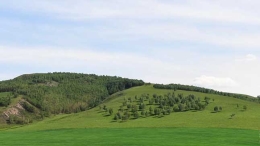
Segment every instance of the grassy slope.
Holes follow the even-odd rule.
[[[113,116],[106,116],[106,113],[100,111],[98,107],[85,112],[75,114],[65,115],[59,115],[31,125],[16,129],[17,130],[42,130],[49,129],[72,128],[93,128],[97,127],[102,128],[102,127],[113,128],[138,127],[195,127],[206,128],[210,127],[215,128],[236,128],[247,129],[260,130],[260,123],[259,125],[260,118],[259,114],[260,108],[260,104],[258,104],[229,97],[227,97],[216,95],[212,95],[194,92],[182,91],[176,91],[176,93],[183,93],[184,95],[193,94],[199,97],[203,98],[206,96],[216,99],[209,104],[204,111],[193,112],[191,111],[187,112],[183,112],[173,113],[171,115],[160,118],[155,117],[141,118],[121,123],[112,121]],[[164,94],[173,91],[167,90],[154,89],[152,86],[144,86],[140,87],[137,87],[124,91],[124,95],[118,97],[115,95],[109,100],[104,103],[108,108],[112,107],[116,111],[121,104],[125,97],[133,97],[136,95],[140,95],[144,93],[149,93],[151,96],[153,93],[160,94]],[[218,113],[212,113],[214,106],[222,106],[223,111]],[[248,109],[246,111],[242,111],[243,105],[247,105]],[[236,114],[234,118],[230,120],[230,114]],[[237,104],[239,104],[239,108],[237,108]]]
[[[259,113],[260,109],[260,105],[253,103],[233,98],[185,91],[176,91],[176,93],[193,94],[202,98],[205,96],[216,99],[204,111],[194,112],[172,113],[171,115],[160,118],[155,117],[141,118],[121,123],[117,122],[112,122],[112,116],[105,116],[106,114],[100,111],[98,107],[85,112],[75,114],[63,115],[59,115],[27,126],[19,127],[14,127],[11,129],[0,131],[0,137],[1,145],[68,145],[98,145],[102,146],[113,145],[186,145],[236,145],[259,145],[259,124],[260,118]],[[154,94],[152,93],[161,94],[168,93],[168,90],[164,90],[154,89],[150,86],[143,86],[134,88],[124,91],[124,96],[113,96],[104,103],[108,108],[112,107],[115,111],[122,103],[124,97],[132,97],[145,93]],[[223,111],[218,113],[211,113],[216,105],[223,107]],[[247,111],[241,111],[243,105],[249,106]],[[237,115],[232,119],[228,119],[233,112]],[[237,110],[237,104],[241,105]]]

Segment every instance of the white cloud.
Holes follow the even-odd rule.
[[[152,75],[158,75],[164,73],[177,71],[181,70],[180,66],[174,64],[161,61],[155,58],[149,57],[134,53],[114,53],[103,51],[96,51],[92,49],[66,49],[47,47],[42,47],[20,48],[12,47],[0,46],[0,63],[5,64],[14,65],[21,66],[19,65],[34,67],[46,68],[50,70],[54,70],[58,71],[65,70],[69,71],[75,69],[77,73],[79,70],[86,71],[86,70],[100,74],[116,75],[133,77],[138,78],[141,76]]]
[[[133,22],[131,23],[123,23],[116,29],[110,29],[108,28],[103,32],[105,37],[106,35],[109,39],[109,35],[116,38],[122,38],[119,36],[123,36],[131,39],[131,38],[135,39],[140,38],[148,38],[161,41],[171,41],[175,40],[180,41],[185,41],[197,43],[202,43],[223,46],[236,48],[253,48],[258,49],[260,46],[260,34],[255,34],[246,32],[242,32],[239,30],[230,28],[229,30],[220,28],[217,30],[210,28],[198,28],[197,26],[189,25],[174,23],[167,22],[167,23],[162,22],[160,23],[154,23],[150,24],[146,23],[145,24]]]
[[[189,0],[181,2],[176,2],[152,0],[140,1],[135,0],[131,1],[125,0],[120,1],[116,0],[106,1],[102,0],[96,1],[76,0],[78,1],[66,0],[48,0],[40,1],[22,0],[18,1],[10,0],[1,2],[2,7],[9,8],[31,13],[37,16],[47,15],[49,17],[54,17],[60,19],[83,21],[90,23],[94,23],[99,24],[92,28],[83,26],[70,28],[62,28],[62,26],[49,26],[43,25],[31,26],[27,26],[29,30],[33,27],[37,30],[30,33],[39,36],[39,39],[48,41],[55,40],[55,43],[59,42],[63,43],[79,40],[83,38],[91,38],[107,40],[128,40],[153,39],[157,41],[183,41],[208,44],[222,46],[230,48],[250,48],[258,49],[260,46],[260,34],[258,30],[251,30],[251,26],[260,26],[260,10],[251,8],[258,5],[260,1],[254,0],[247,2],[230,0],[229,2],[222,0],[218,1],[204,0]],[[246,25],[246,30],[236,27]],[[25,34],[23,32],[15,34]],[[17,24],[22,25],[19,21]],[[12,27],[9,31],[13,31]],[[19,29],[24,29],[24,26]],[[46,36],[41,36],[47,34]]]
[[[180,17],[190,19],[197,19],[211,21],[230,22],[234,22],[256,24],[260,24],[260,19],[258,16],[258,14],[252,11],[251,7],[259,4],[259,1],[255,0],[250,1],[251,6],[247,3],[240,3],[236,1],[228,2],[224,1],[196,0],[189,0],[182,2],[172,2],[168,1],[148,0],[144,1],[134,0],[130,1],[126,0],[112,0],[108,1],[104,0],[94,1],[79,0],[75,1],[69,0],[55,0],[57,1],[50,0],[40,1],[22,0],[18,1],[11,0],[7,1],[2,1],[1,5],[6,7],[10,7],[25,11],[31,11],[48,14],[51,16],[75,20],[97,19],[110,18],[127,18],[125,19],[133,18],[149,18],[170,19],[174,17]]]
[[[29,64],[35,64],[42,63],[42,65],[66,66],[67,63],[75,65],[80,64],[78,65],[91,64],[106,64],[113,63],[113,65],[139,64],[150,64],[161,66],[169,65],[170,64],[165,64],[158,60],[146,57],[139,54],[131,53],[114,53],[107,51],[96,51],[93,49],[71,49],[67,48],[61,49],[63,48],[47,47],[23,47],[25,48],[18,47],[14,47],[0,46],[0,62],[2,63]],[[179,69],[179,67],[172,67],[175,69]]]
[[[252,54],[248,54],[247,56],[246,54],[245,60],[248,61],[252,61],[257,60],[257,57],[256,56]]]
[[[203,75],[203,76],[195,78],[194,83],[197,85],[207,87],[233,87],[238,86],[238,83],[233,80],[234,79],[228,78],[220,78],[212,76],[207,76]]]
[[[256,56],[252,54],[248,54],[244,57],[236,60],[236,61],[240,61],[247,62],[256,61],[258,59],[257,56]]]

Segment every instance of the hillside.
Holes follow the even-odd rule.
[[[209,105],[203,110],[196,111],[192,110],[191,111],[175,112],[173,111],[170,115],[166,115],[159,118],[157,115],[153,115],[146,117],[141,115],[141,111],[138,111],[140,116],[138,119],[131,119],[122,122],[121,120],[116,121],[113,119],[115,114],[120,107],[126,98],[132,97],[133,101],[136,95],[140,97],[145,93],[152,95],[155,93],[158,95],[162,94],[163,95],[174,91],[172,90],[156,89],[151,85],[145,85],[140,87],[135,87],[115,94],[109,97],[102,105],[102,108],[105,104],[107,108],[111,108],[115,111],[111,116],[104,110],[97,107],[84,112],[73,114],[63,115],[59,115],[34,124],[16,129],[19,130],[38,130],[72,128],[118,128],[141,127],[186,127],[209,128],[227,128],[248,129],[252,129],[256,130],[260,129],[259,120],[260,122],[259,110],[260,112],[260,104],[230,97],[223,96],[211,94],[201,93],[196,92],[179,90],[175,91],[175,95],[176,94],[182,93],[184,96],[193,94],[197,97],[201,97],[202,98],[206,96],[211,98]],[[222,106],[222,111],[218,112],[214,112],[214,106]],[[148,101],[144,101],[147,105],[147,111],[149,108]],[[243,106],[247,106],[246,110],[243,109]],[[232,117],[231,116],[232,114],[236,114]]]
[[[0,82],[0,108],[2,118],[6,119],[10,123],[22,124],[31,123],[32,120],[40,120],[51,115],[56,114],[67,113],[65,114],[80,112],[94,107],[98,105],[110,95],[119,91],[127,89],[132,87],[139,86],[144,84],[144,82],[140,80],[135,80],[118,77],[103,76],[99,76],[91,74],[63,73],[48,73],[46,74],[29,74],[20,76],[12,80],[4,81]],[[12,114],[11,110],[16,110],[16,114]],[[16,98],[22,99],[17,101]],[[23,108],[16,108],[21,106]]]
[[[82,112],[66,114],[51,115],[43,120],[34,122],[28,125],[11,125],[12,127],[5,128],[0,130],[0,139],[2,145],[63,145],[86,145],[84,144],[105,146],[110,145],[166,145],[178,145],[183,146],[192,145],[210,145],[215,146],[222,145],[227,146],[248,145],[255,146],[259,145],[259,131],[260,127],[259,123],[260,119],[259,113],[260,107],[259,103],[227,96],[210,93],[205,93],[172,89],[157,89],[152,85],[146,84],[117,92],[107,97],[100,105]],[[119,111],[124,117],[125,110],[129,114],[129,118],[114,119]],[[25,97],[20,95],[16,98],[13,98],[12,104]],[[142,115],[142,111],[147,112],[151,107],[155,112]],[[176,100],[171,107],[172,99]],[[130,103],[132,108],[127,108]],[[10,94],[5,92],[3,96]],[[133,111],[137,105],[137,111]],[[215,111],[215,107],[218,107],[218,111]],[[180,104],[183,109],[178,108]],[[198,108],[199,105],[205,108]],[[167,113],[168,109],[170,109],[170,113]],[[157,115],[155,111],[160,111]],[[135,117],[137,112],[139,117]],[[192,105],[193,101],[196,104]],[[3,106],[0,110],[4,109]]]

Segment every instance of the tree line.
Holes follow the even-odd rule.
[[[225,96],[232,97],[240,99],[254,102],[259,102],[260,104],[260,99],[249,96],[248,95],[238,94],[231,93],[218,91],[216,90],[205,88],[194,86],[187,85],[175,84],[170,84],[166,85],[160,84],[154,84],[153,87],[159,89],[171,89],[175,91],[178,90],[193,91],[197,92],[213,94]]]

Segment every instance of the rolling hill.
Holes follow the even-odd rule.
[[[53,113],[41,120],[35,120],[33,123],[25,125],[10,125],[0,130],[0,139],[4,145],[83,145],[87,144],[92,145],[184,145],[259,145],[260,114],[260,103],[256,100],[247,100],[254,97],[242,98],[235,98],[231,96],[216,94],[212,92],[203,93],[198,91],[174,89],[159,89],[150,84],[132,87],[128,89],[117,90],[118,92],[111,93],[96,106],[85,111],[69,113]],[[18,94],[18,97],[12,98],[11,105],[23,99],[30,104],[29,100],[26,100],[26,95]],[[5,96],[11,93],[3,92],[0,95]],[[114,119],[119,112],[122,117]],[[129,117],[125,119],[123,117],[129,114]],[[199,109],[197,105],[204,105]],[[6,110],[2,106],[0,110]],[[55,88],[55,86],[50,86],[50,88]],[[214,107],[218,107],[217,112]],[[39,110],[36,106],[31,105]],[[151,114],[149,112],[152,107]],[[156,114],[157,110],[160,113]]]

